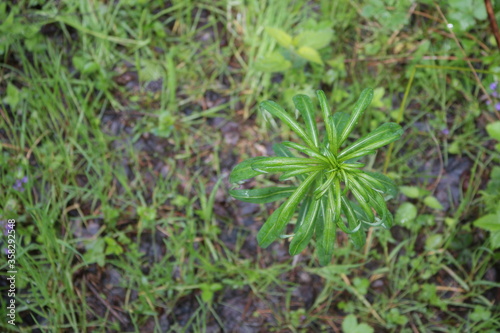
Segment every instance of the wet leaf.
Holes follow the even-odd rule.
[[[291,187],[270,187],[258,189],[248,189],[230,190],[229,192],[231,196],[238,200],[246,202],[255,203],[266,203],[273,202],[277,200],[289,197],[297,188],[293,186]]]

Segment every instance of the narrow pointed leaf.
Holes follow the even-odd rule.
[[[338,138],[337,138],[340,142],[341,137],[340,136],[344,130],[349,121],[350,118],[349,114],[342,112],[337,112],[332,116],[330,116],[333,120],[336,127]],[[341,143],[340,144],[339,142],[338,147],[340,147]]]
[[[273,145],[272,148],[275,154],[280,157],[296,157],[284,144],[280,143],[277,143]]]
[[[299,185],[294,193],[280,206],[281,212],[277,218],[273,222],[272,226],[264,228],[261,228],[257,236],[258,243],[262,247],[266,247],[276,239],[282,232],[294,213],[298,204],[303,198],[319,173],[318,171],[312,173]]]
[[[312,140],[315,146],[315,147],[319,147],[318,130],[316,125],[315,116],[315,112],[314,107],[312,101],[310,97],[306,95],[297,95],[293,97],[293,101],[297,109],[300,113],[303,119],[306,126],[306,131],[309,136]]]
[[[273,231],[278,220],[278,218],[282,210],[283,204],[271,214],[259,231],[257,235],[257,239],[259,246],[263,248],[266,248],[274,241],[279,238],[279,234],[277,235]]]
[[[294,120],[292,116],[288,113],[278,104],[272,101],[265,101],[260,104],[260,107],[270,113],[274,116],[278,118],[288,126],[293,131],[309,146],[315,151],[316,147],[314,143],[301,126]]]
[[[292,165],[290,164],[299,165],[323,164],[326,163],[321,160],[310,158],[287,157],[265,157],[260,160],[253,163],[255,166],[262,167],[269,166],[273,166]]]
[[[314,194],[316,200],[317,200],[321,197],[328,191],[336,176],[337,175],[333,172],[327,176],[327,180],[319,187],[315,190],[313,194]]]
[[[331,115],[331,112],[325,95],[323,91],[321,90],[317,90],[316,93],[318,100],[320,104],[320,108],[322,113],[323,119],[327,133],[327,137],[329,142],[331,143],[331,139],[333,135],[332,129],[328,120]]]
[[[289,250],[290,255],[295,255],[303,251],[307,246],[314,232],[316,218],[318,214],[320,205],[320,201],[309,198],[310,203],[306,214],[299,227],[296,231],[293,239],[290,245]]]
[[[382,174],[378,173],[365,171],[365,175],[359,175],[370,181],[370,179],[374,179],[380,183],[383,184],[383,188],[377,188],[381,190],[391,198],[395,198],[396,197],[398,193],[398,189],[393,180],[386,176]],[[372,181],[372,185],[376,187],[377,183]],[[388,198],[385,199],[388,200]]]
[[[401,126],[395,123],[385,123],[370,133],[363,137],[357,140],[346,148],[339,154],[339,158],[349,159],[350,154],[363,150],[375,150],[392,142],[400,138],[403,133]]]
[[[364,246],[366,239],[365,234],[364,236],[364,231],[360,228],[361,224],[356,217],[356,215],[348,200],[344,196],[342,199],[342,205],[343,211],[347,219],[349,226],[352,230],[356,229],[358,230],[348,235],[351,241],[356,248],[356,249],[360,249]]]
[[[229,194],[235,198],[241,201],[253,203],[266,203],[273,202],[277,200],[289,197],[296,189],[295,185],[288,187],[270,187],[258,189],[244,189],[230,190]]]
[[[257,161],[264,159],[266,157],[255,157],[244,161],[238,164],[232,171],[229,178],[231,183],[236,184],[241,184],[245,180],[252,178],[258,175],[264,173],[262,172],[256,171],[252,168],[252,164]]]
[[[311,166],[313,167],[308,167],[289,171],[285,172],[280,176],[279,180],[281,181],[289,179],[293,177],[297,177],[305,174],[308,173],[316,171],[320,171],[324,169],[324,167],[322,166]]]
[[[351,163],[356,161],[360,158],[364,156],[369,155],[376,153],[376,151],[374,150],[361,150],[352,153],[348,155],[338,159],[338,163],[347,162]]]
[[[336,221],[333,220],[333,215],[328,203],[326,199],[321,200],[322,210],[324,217],[319,223],[316,229],[316,241],[318,252],[318,257],[320,265],[324,266],[329,264],[333,255],[336,238]]]
[[[252,164],[252,168],[257,171],[266,172],[283,172],[290,171],[298,169],[302,169],[316,165],[323,165],[326,163],[318,159],[306,158],[280,157],[266,157]]]
[[[356,103],[348,121],[345,127],[342,131],[340,136],[339,145],[340,145],[346,140],[361,116],[371,102],[373,97],[373,89],[369,88],[363,90],[357,102]]]
[[[328,138],[330,145],[330,150],[336,157],[339,147],[339,140],[338,131],[334,120],[333,117],[329,117],[328,120],[330,131]]]
[[[311,166],[307,165],[298,164],[286,165],[276,165],[262,166],[253,164],[252,167],[255,170],[264,173],[275,173],[288,172],[300,170],[310,170]],[[306,173],[310,171],[308,171],[303,172]]]
[[[309,197],[305,199],[300,206],[296,224],[294,229],[294,233],[296,233],[300,227],[300,226],[304,219],[307,213],[311,203],[311,197]]]
[[[276,144],[275,144],[272,146],[273,150],[277,156],[284,157],[296,157],[287,147],[280,143]],[[301,181],[303,181],[305,179],[305,175],[298,175],[297,178]]]
[[[294,149],[305,154],[309,156],[323,161],[327,163],[328,163],[328,159],[326,158],[322,155],[305,146],[292,142],[286,141],[281,143],[283,144],[281,145],[287,146],[286,147]]]
[[[361,223],[357,221],[359,220],[355,214],[355,219],[352,219],[352,216],[348,216],[348,214],[353,213],[350,211],[346,211],[346,207],[343,206],[348,205],[347,208],[348,209],[352,210],[352,206],[348,204],[351,202],[344,197],[340,197],[341,203],[341,208],[348,221],[348,226],[345,225],[343,220],[339,219],[337,222],[337,226],[344,232],[349,235],[358,232],[361,227]],[[352,221],[356,222],[357,223],[352,223]]]
[[[371,208],[367,203],[370,199],[366,197],[361,194],[355,186],[351,186],[350,189],[357,201],[365,213],[368,218],[369,222],[373,221],[375,217],[373,212]]]

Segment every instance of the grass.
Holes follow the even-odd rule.
[[[1,218],[17,220],[17,319],[15,328],[1,319],[1,328],[14,331],[170,332],[259,331],[292,332],[340,332],[349,313],[378,332],[492,332],[500,330],[498,252],[491,249],[487,233],[471,224],[486,211],[481,194],[499,157],[483,128],[496,117],[474,75],[468,69],[455,70],[448,67],[468,68],[461,51],[432,4],[422,1],[412,9],[398,4],[409,20],[394,28],[365,13],[370,0],[357,5],[348,1],[284,2],[172,1],[121,1],[114,4],[73,0],[62,2],[50,1],[37,4],[26,1],[0,6],[1,52],[0,76]],[[258,229],[276,206],[246,204],[229,199],[227,177],[233,166],[246,157],[266,155],[272,142],[296,138],[278,123],[268,123],[255,104],[269,98],[288,106],[292,94],[324,89],[336,111],[347,111],[359,92],[367,86],[384,88],[359,126],[359,136],[383,121],[397,121],[400,106],[405,135],[394,147],[366,160],[368,167],[389,174],[400,185],[417,187],[426,193],[413,199],[404,195],[389,203],[395,214],[403,203],[412,203],[418,214],[411,224],[397,225],[389,231],[371,229],[366,247],[357,252],[340,233],[333,263],[321,268],[310,249],[291,259],[285,239],[263,251],[254,240]],[[255,70],[257,60],[279,46],[263,29],[269,25],[296,34],[313,22],[327,21],[336,34],[330,46],[320,52],[327,65],[306,64],[279,75]],[[484,87],[497,79],[498,51],[486,20],[478,20],[468,31],[453,30],[467,57],[477,59],[473,64]],[[437,198],[444,209],[430,208],[423,199],[429,194]],[[28,180],[21,193],[12,186],[25,175]],[[247,185],[272,184],[273,180],[258,179]],[[455,15],[457,8],[443,7],[444,15]],[[401,9],[388,4],[384,9],[390,15]],[[0,298],[2,319],[7,298]],[[4,296],[7,284],[3,276],[0,285]],[[1,260],[2,275],[8,268]]]

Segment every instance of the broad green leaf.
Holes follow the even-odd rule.
[[[396,222],[397,223],[401,225],[407,225],[413,221],[416,218],[417,214],[417,209],[412,203],[406,202],[405,202],[398,207],[395,218]]]
[[[305,195],[319,173],[319,171],[312,173],[299,185],[294,193],[280,206],[281,212],[277,218],[273,220],[272,226],[261,229],[257,235],[257,239],[260,246],[265,248],[275,240],[279,236],[290,220],[298,205]],[[265,225],[269,223],[266,221]]]
[[[15,85],[11,84],[13,83],[8,83],[7,88],[7,92],[5,100],[6,104],[7,103],[12,107],[10,108],[15,108],[19,102],[20,100],[20,92]]]
[[[426,205],[431,208],[438,210],[442,210],[444,209],[442,205],[436,197],[432,196],[427,196],[423,201],[425,205]]]
[[[357,140],[342,151],[339,155],[339,160],[347,160],[351,158],[350,155],[358,151],[367,150],[374,150],[386,145],[400,138],[403,133],[401,126],[395,123],[385,123],[370,133],[363,137]]]
[[[292,65],[292,63],[284,57],[280,52],[274,52],[269,54],[264,57],[257,60],[255,64],[255,69],[259,71],[268,72],[266,73],[281,72],[288,70]]]
[[[491,248],[494,250],[500,248],[500,231],[495,231],[490,233],[490,240]]]
[[[310,156],[311,157],[321,160],[327,163],[329,163],[328,159],[326,158],[322,155],[305,146],[292,142],[286,141],[284,142],[280,143],[286,147],[291,148]]]
[[[486,130],[489,136],[494,139],[498,141],[500,141],[500,121],[497,121],[486,125]]]
[[[308,30],[301,33],[293,38],[293,44],[299,48],[304,46],[309,47],[316,50],[320,49],[328,45],[331,41],[333,37],[333,31],[330,29],[322,29],[324,30],[312,31]]]
[[[443,241],[443,236],[440,234],[431,234],[426,240],[425,245],[425,249],[428,250],[434,250],[439,249]]]
[[[319,261],[322,266],[328,265],[331,261],[333,255],[336,238],[336,221],[333,220],[333,213],[330,208],[328,204],[326,199],[321,199],[321,211],[324,218],[318,220],[316,231],[316,241],[318,253],[318,257]]]
[[[263,173],[263,172],[256,171],[252,168],[252,164],[257,161],[264,159],[266,157],[255,157],[246,160],[238,164],[232,171],[230,175],[230,182],[234,184],[241,184],[245,180],[252,178]]]
[[[304,46],[299,48],[296,52],[298,55],[305,59],[318,64],[323,65],[323,61],[322,61],[321,57],[317,51],[310,47]]]
[[[286,48],[287,48],[292,45],[292,38],[289,34],[282,30],[278,28],[266,27],[265,30],[268,34],[272,37],[282,46]]]
[[[343,142],[347,139],[349,135],[352,131],[363,113],[369,105],[373,97],[373,89],[368,88],[363,90],[357,102],[356,103],[348,121],[345,127],[341,133],[339,142],[339,146],[341,146]]]
[[[319,210],[320,204],[320,200],[316,200],[309,198],[310,203],[305,216],[300,225],[297,229],[290,245],[289,250],[290,255],[295,255],[303,251],[307,246],[314,232],[315,224]]]
[[[484,229],[491,232],[496,232],[500,231],[500,214],[488,214],[474,221],[473,224],[476,227]]]
[[[297,95],[293,97],[293,101],[297,109],[301,114],[306,126],[306,131],[316,147],[319,147],[318,130],[316,124],[314,107],[312,101],[309,96],[305,95]]]
[[[314,150],[318,150],[317,149],[313,142],[299,124],[293,119],[291,115],[286,112],[280,105],[272,101],[266,101],[261,103],[260,102],[260,107],[270,113],[274,116],[278,118],[282,121],[304,141],[308,146]]]
[[[398,190],[393,180],[386,176],[380,173],[364,171],[364,174],[359,174],[355,177],[362,177],[372,183],[373,186],[382,191],[386,194],[391,198],[395,198],[398,194]],[[377,183],[373,179],[377,181],[383,185],[383,188],[378,187]]]
[[[289,197],[297,188],[293,186],[291,187],[270,187],[258,189],[248,189],[230,190],[229,194],[235,198],[241,201],[255,203],[266,203],[273,202],[280,199]]]
[[[416,198],[420,197],[420,190],[418,187],[410,186],[400,186],[399,189],[402,194],[409,198]]]
[[[346,316],[342,324],[342,330],[347,333],[373,333],[374,329],[370,326],[368,324],[362,323],[358,323],[357,319],[354,314],[349,314],[351,315]]]

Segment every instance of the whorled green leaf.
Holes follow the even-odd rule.
[[[281,143],[276,143],[278,144],[273,144],[272,148],[274,152],[277,156],[284,157],[296,157],[286,146]],[[302,175],[298,175],[297,178],[301,181],[303,181],[305,179],[305,175],[303,173]]]
[[[383,174],[379,173],[364,171],[364,174],[359,174],[355,177],[362,177],[372,184],[375,187],[381,191],[385,194],[390,198],[395,198],[398,193],[398,189],[396,185],[393,180]],[[382,187],[377,184],[381,184],[384,186]],[[386,196],[386,200],[388,199]],[[376,180],[377,182],[373,181]]]
[[[363,90],[357,102],[356,103],[348,121],[341,133],[339,143],[339,147],[347,139],[349,135],[352,131],[363,113],[370,104],[373,97],[373,89],[369,88]]]
[[[309,204],[305,215],[298,228],[296,229],[295,234],[289,247],[289,251],[290,255],[295,255],[303,251],[307,246],[314,233],[315,224],[319,210],[320,205],[320,201],[310,198],[307,200]]]
[[[360,192],[358,187],[354,185],[355,186],[351,186],[348,188],[352,191],[351,192],[364,212],[368,218],[368,221],[374,221],[374,214],[371,208],[368,204],[369,200],[369,197],[364,193]]]
[[[336,229],[337,223],[333,219],[333,213],[330,208],[324,196],[321,202],[321,211],[324,218],[322,219],[318,219],[316,230],[316,241],[318,253],[318,258],[321,266],[328,265],[331,261],[333,255],[336,238]]]
[[[315,158],[323,161],[327,163],[328,163],[328,159],[322,155],[305,146],[292,142],[286,141],[281,143],[283,145],[289,148],[291,148],[303,153],[313,158]]]
[[[312,158],[281,157],[266,157],[252,163],[252,168],[257,171],[264,172],[282,172],[291,171],[297,169],[305,168],[309,167],[313,165],[323,165],[326,163],[324,161]]]
[[[293,177],[298,177],[311,172],[319,171],[323,170],[324,166],[312,166],[310,167],[309,167],[298,169],[293,170],[285,172],[280,176],[279,180],[281,181],[289,179]]]
[[[234,184],[241,184],[245,180],[252,178],[263,173],[259,171],[252,169],[252,164],[257,161],[264,159],[266,157],[255,157],[246,160],[238,164],[232,171],[229,178],[230,182]]]
[[[338,135],[339,135],[338,139],[340,142],[341,138],[341,135],[345,129],[350,119],[350,115],[346,113],[342,112],[337,112],[331,116],[330,116],[333,120],[337,129]],[[337,146],[340,147],[340,144]]]
[[[268,219],[257,235],[257,239],[260,246],[264,248],[271,244],[275,239],[279,237],[286,225],[290,220],[298,204],[302,200],[319,173],[318,171],[312,173],[299,185],[294,193],[280,206],[281,212],[277,218],[271,221],[272,225],[270,226],[266,226],[270,221]]]
[[[312,101],[310,97],[306,95],[297,95],[292,98],[295,106],[300,113],[305,123],[306,127],[306,131],[308,135],[312,140],[315,146],[315,147],[319,147],[318,130],[316,124],[314,107]]]
[[[298,215],[296,223],[294,229],[294,233],[296,233],[304,219],[312,201],[310,199],[312,198],[308,197],[305,199],[304,199],[300,206]]]
[[[301,126],[293,119],[291,115],[286,112],[280,105],[272,101],[266,101],[261,103],[260,102],[260,107],[270,113],[274,116],[278,118],[283,122],[304,141],[308,146],[314,150],[317,150],[316,146],[314,143]]]
[[[290,186],[288,187],[271,187],[256,189],[242,189],[230,190],[229,194],[235,198],[241,201],[253,203],[266,203],[273,202],[277,200],[289,197],[297,188],[294,186]]]
[[[284,205],[282,205],[271,214],[261,228],[258,233],[257,238],[259,246],[263,248],[266,248],[274,241],[279,238],[279,233],[278,235],[274,232],[275,226],[278,220],[278,218],[282,211]]]
[[[338,156],[340,160],[347,160],[352,158],[351,155],[359,151],[369,151],[377,149],[390,143],[400,138],[403,133],[401,126],[395,123],[385,123],[373,131],[361,138],[357,140],[346,148]]]
[[[331,185],[337,176],[336,174],[332,172],[333,173],[328,174],[327,177],[326,181],[325,181],[318,187],[316,189],[313,194],[316,200],[320,199],[329,189]]]
[[[328,138],[330,149],[334,156],[337,156],[338,149],[339,147],[338,142],[339,144],[339,137],[337,128],[334,120],[333,117],[329,117],[326,126],[330,128],[330,130]]]
[[[349,233],[349,237],[351,242],[352,242],[356,249],[360,249],[364,246],[366,239],[363,229],[361,227],[361,223],[358,219],[349,201],[346,197],[342,197],[342,209],[346,218],[348,222],[349,227],[352,232]],[[338,222],[343,224],[343,221]]]
[[[275,154],[280,157],[297,157],[282,143],[275,143],[277,144],[273,144],[272,148]]]
[[[285,165],[267,165],[261,166],[257,164],[252,165],[253,169],[262,173],[286,173],[290,172],[298,174],[302,174],[310,172],[311,170],[315,170],[317,168],[311,168],[315,166],[297,164]]]
[[[316,93],[320,106],[327,135],[328,140],[331,144],[334,139],[334,132],[329,121],[328,120],[331,115],[331,111],[328,105],[328,103],[325,95],[323,91],[321,90],[317,90]]]

